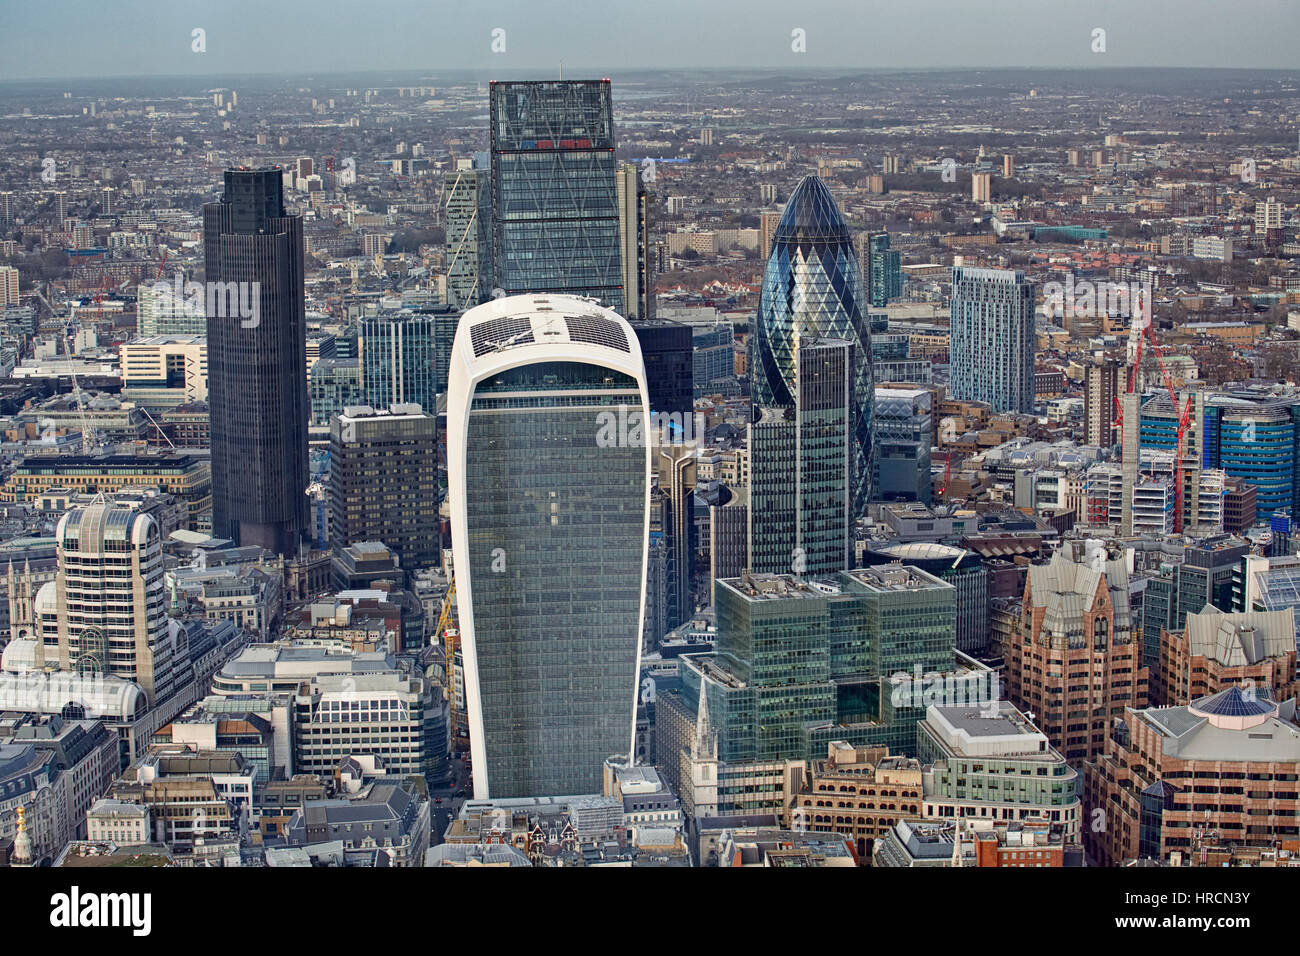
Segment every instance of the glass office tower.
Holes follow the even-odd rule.
[[[226,170],[223,199],[203,206],[205,274],[209,289],[222,288],[227,302],[219,303],[210,290],[207,317],[207,341],[214,535],[290,555],[295,554],[307,526],[307,429],[310,410],[305,360],[304,244],[301,216],[285,214],[281,168]],[[232,293],[242,304],[256,305],[256,316],[242,317],[229,308]]]
[[[1286,398],[1278,399],[1259,389],[1235,388],[1224,392],[1207,396],[1201,413],[1202,463],[1205,468],[1222,468],[1228,476],[1243,479],[1256,487],[1257,514],[1262,520],[1287,510],[1293,515],[1300,514],[1300,484],[1295,477],[1300,466],[1300,402]],[[1141,411],[1139,437],[1142,448],[1176,448],[1178,418],[1163,393],[1146,402]]]
[[[931,390],[918,388],[876,387],[874,396],[873,467],[873,489],[878,501],[918,501],[929,505],[932,499],[931,478],[932,407],[933,397]]]
[[[650,450],[637,418],[648,415],[648,394],[639,346],[627,322],[614,312],[569,296],[528,295],[501,298],[473,309],[462,318],[453,350],[448,397],[448,469],[455,572],[476,798],[589,794],[601,790],[603,761],[632,752],[649,532]]]
[[[805,177],[795,189],[776,228],[763,279],[750,363],[754,406],[791,406],[795,404],[795,348],[800,336],[821,336],[845,339],[854,345],[853,426],[854,456],[853,479],[853,514],[863,516],[870,496],[872,393],[870,333],[866,311],[862,304],[862,279],[850,232],[827,186],[815,176]]]
[[[547,292],[589,296],[621,314],[624,310],[623,270],[610,81],[493,82],[490,87],[491,182],[493,227],[493,282],[508,293]]]
[[[679,657],[683,696],[689,707],[698,706],[700,693],[707,693],[710,718],[719,732],[719,758],[725,761],[817,759],[831,740],[845,740],[856,746],[886,745],[909,753],[915,745],[915,722],[924,716],[923,701],[893,697],[891,679],[896,675],[934,674],[969,679],[954,673],[955,587],[912,565],[888,564],[804,580],[790,575],[744,573],[738,578],[717,580],[713,593],[718,635],[714,652]]]
[[[446,211],[447,303],[462,310],[470,308],[491,297],[493,285],[491,271],[491,196],[488,170],[470,168],[451,171],[445,174],[444,202]]]
[[[668,320],[636,320],[629,322],[639,341],[646,370],[652,412],[683,416],[682,421],[693,412],[693,376],[694,364],[692,327]]]
[[[749,570],[759,573],[824,574],[849,568],[854,524],[851,506],[853,345],[842,339],[802,339],[796,352],[798,402],[792,408],[759,408],[758,419],[749,426],[751,508],[749,512]]]
[[[359,342],[361,361],[361,389],[364,403],[375,408],[386,408],[396,404],[417,403],[427,412],[436,413],[436,397],[439,387],[435,350],[438,334],[438,316],[433,313],[396,311],[366,317],[361,320]]]
[[[1035,308],[1035,284],[1027,280],[1022,271],[956,267],[952,273],[952,288],[950,330],[950,390],[954,399],[990,403],[995,412],[1011,411],[1031,414],[1034,408]]]

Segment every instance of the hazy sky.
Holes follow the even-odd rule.
[[[1044,67],[1157,66],[1300,68],[1300,3],[1295,0],[644,0],[170,0],[0,0],[0,78],[351,71],[377,69],[554,70],[561,60],[572,73],[641,68],[744,67],[763,69],[1033,66]],[[206,53],[191,51],[194,28],[206,30]],[[792,52],[792,30],[805,30],[806,53]],[[1106,53],[1092,52],[1094,28],[1105,29]],[[492,53],[492,30],[504,29],[505,53]]]

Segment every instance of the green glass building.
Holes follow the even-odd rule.
[[[714,601],[718,634],[715,652],[681,658],[682,693],[688,707],[698,706],[699,694],[706,691],[711,719],[719,731],[719,760],[818,759],[832,740],[845,740],[856,746],[886,745],[896,752],[914,751],[916,724],[926,712],[917,677],[938,684],[980,679],[980,672],[955,667],[956,592],[952,585],[915,567],[898,564],[846,571],[813,579],[771,574],[749,574],[716,582]]]

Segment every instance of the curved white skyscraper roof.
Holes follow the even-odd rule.
[[[649,414],[646,378],[638,340],[626,319],[588,299],[549,293],[500,298],[466,312],[458,327],[450,361],[447,412],[448,475],[457,599],[476,798],[596,793],[604,759],[633,752],[649,523],[650,453],[644,417]]]

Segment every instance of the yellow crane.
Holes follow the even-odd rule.
[[[460,724],[461,718],[457,705],[454,674],[455,666],[455,654],[459,647],[459,636],[457,631],[449,626],[452,619],[456,587],[454,576],[443,601],[434,640],[444,646],[446,683],[450,708],[450,724],[453,749],[459,749]]]

